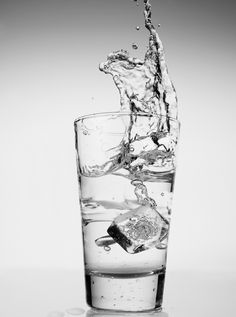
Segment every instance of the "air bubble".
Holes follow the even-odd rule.
[[[99,238],[95,240],[96,245],[99,247],[110,247],[108,246],[115,243],[115,241],[109,236],[102,236],[104,237],[99,237]]]
[[[131,184],[135,186],[142,184],[144,183],[142,181],[138,179],[135,179],[131,181]]]
[[[167,248],[167,244],[163,243],[158,243],[160,244],[156,245],[156,249],[161,250],[163,250]]]
[[[111,248],[110,246],[104,246],[104,250],[108,252],[112,249]]]
[[[132,47],[133,49],[137,50],[138,49],[138,45],[134,43],[133,42]]]

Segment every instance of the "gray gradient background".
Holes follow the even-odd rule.
[[[82,250],[74,142],[73,120],[82,114],[119,109],[119,97],[111,78],[98,70],[98,63],[105,60],[109,52],[123,48],[141,57],[147,44],[147,33],[143,27],[142,9],[129,0],[40,0],[0,1],[0,142],[1,146],[0,165],[0,268],[23,267],[75,268],[82,267]],[[178,92],[180,120],[182,124],[178,166],[168,260],[168,269],[230,271],[236,269],[235,240],[236,211],[235,206],[235,119],[236,115],[235,92],[235,64],[236,46],[235,39],[236,29],[234,1],[153,0],[153,19],[155,24],[161,23],[160,35],[164,45],[170,73]],[[138,51],[131,50],[132,41],[141,46]],[[143,28],[139,33],[135,29],[136,24]]]

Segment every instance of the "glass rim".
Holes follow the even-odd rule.
[[[101,112],[84,115],[81,116],[74,120],[74,124],[76,124],[80,122],[85,119],[89,119],[101,117],[117,116],[121,116],[126,115],[124,116],[130,115],[134,115],[144,117],[153,117],[166,118],[168,117],[169,119],[170,120],[179,124],[180,124],[180,121],[177,119],[164,115],[150,113],[142,112],[121,111],[113,111],[111,112]]]

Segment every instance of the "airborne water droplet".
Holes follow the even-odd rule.
[[[132,48],[136,50],[137,48],[138,50],[138,48],[137,44],[133,43],[132,46]]]
[[[136,26],[136,30],[140,30],[140,27],[138,26]]]

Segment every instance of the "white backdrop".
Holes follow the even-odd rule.
[[[0,268],[82,268],[82,250],[77,178],[76,172],[73,123],[74,119],[83,114],[119,109],[119,98],[111,78],[98,71],[98,64],[106,59],[108,53],[121,47],[129,49],[136,35],[135,24],[142,25],[142,16],[128,1],[61,1],[10,1],[1,2],[0,15],[1,19],[0,84],[0,194]],[[153,4],[154,21],[162,24],[160,35],[164,43],[170,72],[179,96],[181,128],[181,136],[168,261],[168,269],[229,270],[236,270],[235,242],[235,158],[236,113],[235,96],[235,22],[230,13],[233,6],[219,13],[221,8],[215,7],[215,15],[211,15],[211,6],[201,6],[191,1],[162,1]],[[144,38],[148,35],[143,31]]]

